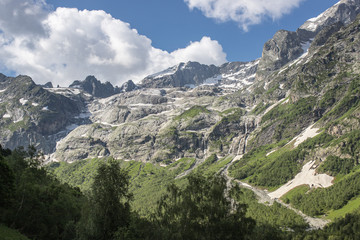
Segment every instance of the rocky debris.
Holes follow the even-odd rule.
[[[69,88],[80,89],[87,93],[88,93],[95,97],[104,98],[111,96],[115,94],[120,93],[120,89],[118,87],[114,87],[110,82],[102,83],[93,76],[89,76],[83,81],[75,80],[69,87]]]

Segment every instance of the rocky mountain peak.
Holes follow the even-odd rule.
[[[129,92],[137,89],[139,87],[131,80],[129,80],[123,84],[120,88],[120,91],[123,92]]]
[[[189,62],[185,63],[181,63],[177,65],[167,69],[163,71],[149,76],[142,80],[141,86],[147,88],[153,88],[176,87],[181,87],[194,85],[195,86],[199,85],[205,81],[206,79],[210,78],[219,73],[219,68],[214,65],[207,65],[201,64],[197,62]]]
[[[332,25],[337,24],[337,26],[328,33],[330,34],[340,28],[339,26],[348,24],[355,20],[356,16],[360,13],[360,0],[342,0],[321,14],[308,20],[295,32],[281,30],[276,33],[273,38],[266,42],[263,49],[262,57],[259,63],[259,70],[257,74],[257,79],[262,79],[264,75],[266,75],[280,68],[290,62],[298,58],[309,49],[310,44],[320,31],[325,28]],[[324,43],[325,37],[322,41],[318,41],[317,44]]]
[[[299,29],[307,31],[316,33],[326,26],[332,25],[337,22],[341,22],[346,25],[350,23],[355,20],[356,16],[360,13],[360,0],[341,0],[336,4],[325,11],[316,17],[310,19],[305,22]]]
[[[303,50],[301,46],[301,42],[296,32],[294,32],[283,30],[279,30],[273,37],[273,38],[268,41],[264,44],[262,56],[261,60],[259,64],[259,68],[266,71],[273,71],[279,68],[288,62],[295,59],[303,53]]]
[[[47,88],[53,88],[53,86],[52,82],[48,82],[43,85],[41,85],[42,87]]]
[[[76,80],[68,87],[71,88],[81,89],[84,91],[90,94],[95,97],[104,98],[111,96],[120,92],[120,90],[118,87],[114,87],[110,82],[102,83],[93,76],[89,76],[83,81]]]

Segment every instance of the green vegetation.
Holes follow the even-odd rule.
[[[96,159],[85,160],[81,161],[77,161],[71,164],[69,164],[66,162],[54,162],[47,166],[48,170],[52,172],[57,177],[61,176],[61,181],[75,187],[79,187],[81,190],[86,191],[90,189],[96,172],[100,164],[104,160],[94,158]],[[71,165],[71,169],[67,166]]]
[[[210,177],[206,178],[200,175],[190,175],[187,179],[188,183],[182,189],[173,184],[169,185],[166,192],[159,201],[156,214],[156,221],[160,228],[158,239],[207,239],[246,239],[251,233],[255,223],[252,219],[245,216],[246,212],[246,206],[242,204],[233,203],[225,196],[226,184],[226,180],[219,175],[214,175]],[[234,195],[239,193],[236,188],[231,194]]]
[[[326,161],[319,166],[318,172],[323,173],[327,173],[333,176],[344,175],[351,173],[351,171],[355,170],[359,164],[360,144],[360,130],[355,130],[347,134],[343,135],[342,137],[333,141],[332,146],[339,146],[342,154],[346,154],[352,157],[350,158],[339,158],[341,157],[331,155],[327,157]]]
[[[210,112],[206,107],[200,106],[194,106],[192,107],[181,114],[174,119],[174,120],[178,120],[187,119],[193,118],[197,116],[201,113],[210,113]]]
[[[0,223],[17,229],[31,239],[92,239],[100,240],[115,239],[216,239],[242,239],[251,234],[255,222],[250,218],[246,217],[246,206],[242,204],[234,204],[226,197],[226,181],[223,177],[216,175],[205,177],[199,174],[194,175],[184,178],[175,184],[173,180],[175,175],[161,175],[167,172],[179,174],[193,165],[194,159],[184,158],[168,166],[166,171],[151,164],[145,164],[133,162],[120,162],[110,158],[96,164],[94,159],[90,161],[92,167],[97,166],[92,183],[87,195],[83,195],[78,189],[72,188],[66,184],[62,184],[48,174],[40,165],[39,156],[34,148],[30,148],[26,152],[21,149],[12,152],[1,148],[0,171],[2,181],[0,190],[4,193],[1,200]],[[161,182],[165,189],[163,193],[156,189],[146,186],[160,195],[154,206],[153,211],[147,208],[148,218],[140,217],[132,208],[133,193],[129,191],[131,187],[130,182],[131,178],[139,180],[137,184],[149,183],[153,185]],[[7,227],[2,226],[0,230],[5,236],[11,239],[27,239]],[[74,165],[77,171],[93,169],[82,163]],[[208,160],[207,165],[218,161],[214,155]],[[238,189],[229,190],[233,196],[238,196]],[[148,200],[153,197],[147,193]],[[66,168],[58,163],[57,167]]]
[[[357,161],[359,160],[360,152],[360,130],[356,130],[344,136],[348,139],[346,139],[346,143],[342,146],[341,151],[343,153],[349,154],[350,155]]]
[[[242,116],[246,113],[246,111],[240,108],[234,108],[227,110],[223,112],[223,115],[225,115],[222,119],[218,124],[220,123],[224,124],[228,123],[235,122],[239,121]]]
[[[282,201],[288,204],[288,203],[292,202],[295,197],[299,195],[303,195],[307,193],[310,189],[309,185],[301,185],[291,190],[283,196],[281,198]]]
[[[332,210],[328,213],[327,218],[333,220],[339,219],[345,217],[346,215],[347,214],[355,212],[355,210],[360,209],[360,196],[350,201],[347,204],[341,208],[337,210]]]
[[[17,231],[13,229],[7,227],[3,225],[0,225],[0,235],[1,240],[30,240],[27,237],[21,234]]]
[[[270,103],[264,104],[264,102],[260,102],[252,111],[252,114],[258,115],[264,112],[267,108],[271,106],[271,104]]]
[[[211,156],[206,159],[205,159],[204,163],[203,163],[197,167],[194,171],[202,174],[206,176],[211,176],[219,172],[224,167],[229,163],[232,161],[233,157],[229,156],[224,158],[218,159],[217,155],[216,154],[212,154]]]
[[[323,118],[323,120],[328,120],[340,118],[342,119],[348,116],[359,106],[360,102],[359,96],[360,92],[360,77],[356,77],[350,84],[347,91],[344,96],[344,91],[336,90],[332,90],[335,91],[339,94],[344,97],[340,100],[340,102],[336,104],[334,108],[326,114]],[[324,106],[326,99],[327,101],[330,97],[330,103],[335,100],[335,96],[334,98],[335,93],[331,92],[330,93],[325,95],[322,102],[320,103],[324,103],[320,106]]]
[[[308,114],[312,111],[312,106],[314,106],[316,101],[316,97],[307,97],[309,98],[305,98],[301,99],[293,104],[278,105],[272,109],[266,114],[263,117],[261,121],[263,123],[269,120],[284,120],[284,124],[287,124],[292,123],[299,119],[297,118],[305,116]]]
[[[148,215],[151,209],[153,209],[157,202],[160,198],[161,194],[165,192],[166,188],[166,184],[172,180],[178,175],[186,170],[190,169],[195,164],[195,159],[191,158],[183,158],[165,167],[161,167],[150,163],[144,163],[133,161],[119,161],[121,167],[127,171],[130,177],[130,190],[135,196],[134,201],[131,203],[133,208],[143,215]],[[60,179],[64,182],[69,184],[72,186],[77,186],[85,192],[90,190],[92,185],[95,174],[97,170],[103,161],[107,159],[91,159],[89,160],[83,160],[69,164],[64,162],[51,164],[50,170]]]
[[[324,228],[324,230],[314,231],[306,233],[298,234],[295,239],[307,239],[311,240],[326,239],[358,239],[360,235],[360,209],[351,214],[347,214],[344,218],[338,219],[334,222]]]
[[[275,131],[273,135],[273,140],[279,141],[296,136],[301,130],[301,125],[309,121],[313,118],[313,114],[314,108],[316,101],[316,97],[307,97],[299,100],[293,104],[279,104],[276,106],[263,116],[261,122],[262,124],[267,123],[267,125],[262,129],[265,130],[269,127],[275,127]]]
[[[125,170],[121,169],[119,163],[112,159],[106,164],[102,163],[97,170],[89,197],[89,204],[84,206],[78,230],[79,239],[97,239],[101,240],[114,239],[116,234],[119,235],[125,234],[130,223],[130,205],[129,203],[132,198],[132,194],[129,193],[129,176]]]
[[[54,178],[48,175],[45,169],[41,165],[40,156],[37,154],[35,149],[31,147],[26,151],[20,148],[16,150],[12,151],[0,149],[1,183],[1,191],[5,191],[0,206],[0,223],[11,227],[18,230],[31,239],[70,239],[75,237],[74,232],[74,223],[79,220],[81,213],[81,206],[84,202],[84,198],[79,189],[73,188],[66,184],[62,184]]]
[[[322,133],[313,138],[307,140],[294,149],[293,149],[288,145],[279,149],[273,153],[268,155],[271,150],[284,145],[285,141],[279,142],[276,144],[265,145],[254,149],[244,155],[242,159],[231,166],[230,171],[231,176],[241,180],[246,180],[250,183],[260,186],[274,188],[278,187],[290,180],[300,171],[306,157],[312,149],[321,146],[327,146],[334,138],[326,133]]]
[[[259,203],[257,201],[255,194],[251,190],[247,189],[241,189],[242,194],[238,200],[244,203],[248,206],[247,216],[252,218],[256,221],[258,230],[262,230],[266,225],[270,226],[275,229],[284,229],[288,228],[299,231],[302,231],[308,227],[308,225],[301,216],[297,215],[294,211],[290,210],[275,202],[273,205],[269,206]]]
[[[276,203],[270,206],[258,203],[252,191],[233,187],[229,193],[232,198],[237,200],[234,206],[226,196],[226,180],[217,173],[231,161],[232,157],[218,158],[214,153],[195,169],[193,174],[174,181],[176,176],[193,167],[196,159],[184,158],[164,167],[132,161],[128,162],[114,160],[110,158],[102,159],[93,159],[79,163],[67,164],[53,164],[50,169],[57,174],[69,174],[68,181],[72,181],[82,187],[87,186],[87,195],[83,195],[79,190],[60,183],[52,177],[39,165],[38,156],[34,148],[30,148],[27,152],[18,150],[13,152],[1,149],[0,174],[9,181],[1,182],[1,193],[10,193],[2,195],[0,220],[3,224],[8,226],[14,222],[13,229],[19,229],[21,233],[32,239],[115,239],[250,239],[288,239],[302,236],[307,225],[300,216]],[[342,179],[331,194],[319,196],[324,200],[339,192],[339,187],[345,192],[341,197],[359,194],[355,191],[360,184],[357,180],[360,172],[355,172],[350,176]],[[309,196],[319,190],[326,191],[330,189],[317,189],[306,194],[308,187],[299,187],[285,196],[293,205],[300,195]],[[359,206],[358,198],[342,205],[341,213],[333,211],[331,216],[342,216]],[[28,239],[3,225],[0,232],[5,232],[4,236],[10,239]],[[310,232],[306,236],[337,234],[333,225],[322,231]],[[81,177],[88,175],[88,171],[94,171],[93,180]],[[353,224],[358,215],[351,215],[348,224]],[[309,148],[311,144],[307,142],[302,148]],[[336,226],[342,227],[340,219]],[[20,210],[16,215],[11,212],[19,210],[20,205]],[[324,137],[311,141],[317,142]],[[288,232],[287,229],[291,229],[296,232]],[[73,178],[78,173],[80,178]],[[353,193],[345,189],[353,189]],[[137,213],[136,209],[140,211],[141,215]]]
[[[360,195],[360,172],[356,172],[345,177],[332,186],[328,188],[320,188],[313,190],[306,194],[295,194],[290,201],[292,205],[301,210],[305,213],[312,216],[316,216],[326,214],[330,211],[339,209],[343,207],[350,201]]]
[[[346,158],[341,158],[336,156],[332,156],[332,155],[327,157],[325,162],[318,168],[318,172],[321,173],[327,173],[332,176],[336,177],[339,173],[344,175],[350,173],[351,171],[355,166],[356,162],[352,159]]]

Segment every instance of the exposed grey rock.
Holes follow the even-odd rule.
[[[123,84],[120,88],[120,91],[123,92],[129,92],[137,89],[138,88],[137,85],[131,80],[129,80]]]
[[[0,121],[0,131],[2,136],[0,143],[5,147],[12,149],[19,146],[27,147],[29,144],[33,144],[45,153],[53,152],[56,142],[55,138],[61,136],[66,136],[58,133],[65,132],[68,126],[78,123],[81,119],[75,119],[84,109],[85,105],[79,97],[77,100],[70,99],[64,96],[52,93],[35,84],[30,77],[21,75],[15,78],[9,77],[3,78],[0,88],[3,89],[0,95],[1,100],[0,111],[1,118]]]
[[[298,36],[295,32],[280,30],[275,34],[273,38],[265,43],[263,50],[262,57],[259,63],[259,71],[265,71],[270,72],[278,69],[283,66],[287,63],[297,58],[304,52],[301,46],[301,42]]]
[[[333,24],[340,23],[347,25],[354,21],[356,17],[360,12],[360,0],[342,0],[318,16],[307,21],[295,32],[291,32],[283,30],[278,31],[273,38],[265,43],[261,59],[259,63],[259,70],[257,74],[257,79],[263,79],[265,74],[267,75],[274,71],[279,69],[285,65],[301,56],[305,51],[304,47],[307,42],[311,42],[316,35],[323,29]],[[336,31],[337,26],[334,28],[328,29],[328,35]],[[322,41],[316,43],[318,44]]]
[[[45,83],[44,85],[40,85],[41,87],[46,88],[53,88],[53,84],[50,82]]]
[[[114,89],[114,87],[110,82],[102,83],[93,76],[89,76],[83,81],[76,80],[68,87],[72,88],[81,89],[95,97],[104,98],[111,96],[120,92],[120,89],[116,87]]]
[[[212,153],[222,156],[230,154],[241,155],[258,146],[273,143],[278,140],[291,138],[322,117],[330,110],[318,103],[328,89],[337,87],[340,72],[345,72],[343,66],[349,66],[347,73],[360,73],[359,36],[358,22],[342,28],[343,22],[325,26],[315,32],[300,27],[297,32],[279,31],[265,44],[263,56],[260,61],[227,63],[220,66],[208,66],[193,62],[183,63],[156,74],[149,76],[138,87],[130,80],[119,89],[101,83],[91,76],[84,81],[76,81],[70,88],[44,89],[34,84],[29,78],[20,75],[16,80],[0,74],[0,99],[9,105],[4,104],[0,110],[2,128],[0,142],[12,147],[32,143],[47,153],[52,153],[56,145],[56,150],[53,156],[56,160],[71,162],[86,158],[109,156],[124,160],[155,161],[175,160],[182,157],[191,157],[202,159]],[[279,116],[287,112],[274,113],[266,122],[261,120],[266,109],[284,104],[294,104],[310,96],[314,98],[309,106],[304,107],[304,114],[289,122]],[[348,131],[348,128],[339,126],[330,132],[338,135]],[[342,86],[347,86],[351,80],[346,77],[341,79]],[[255,73],[263,75],[254,82]],[[305,52],[313,39],[309,52]],[[97,98],[84,96],[90,94]],[[323,74],[325,79],[318,80]]]
[[[213,65],[208,66],[208,65],[201,64],[196,62],[189,62],[185,63],[180,63],[179,65],[175,66],[157,74],[149,76],[142,80],[141,87],[148,88],[153,88],[176,87],[181,87],[193,85],[196,86],[202,84],[206,79],[210,78],[219,73],[219,68]]]
[[[219,67],[212,65],[208,66],[194,62],[182,63],[166,70],[147,77],[143,80],[141,86],[145,88],[164,88],[175,87],[182,88],[180,87],[195,88],[205,86],[214,86],[229,90],[235,91],[243,88],[249,85],[254,81],[257,68],[258,60],[250,62],[236,62],[226,63]]]
[[[309,50],[311,51],[316,48],[325,44],[325,43],[329,38],[332,35],[340,30],[344,25],[342,22],[338,22],[336,23],[331,25],[323,28],[316,36],[313,41]]]
[[[360,0],[342,0],[336,4],[325,11],[325,12],[314,18],[312,18],[305,22],[298,30],[305,30],[309,32],[317,33],[325,27],[333,24],[339,22],[344,23],[342,24],[347,25],[354,21],[356,17],[360,12]]]

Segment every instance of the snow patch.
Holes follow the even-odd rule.
[[[222,78],[222,76],[220,75],[216,76],[215,76],[211,78],[206,79],[201,85],[215,85],[219,83],[219,82]]]
[[[20,118],[12,122],[17,123],[23,121],[23,117]]]
[[[79,89],[73,89],[69,88],[70,91],[76,95],[80,94],[81,93]]]
[[[49,106],[46,106],[41,109],[44,111],[50,111],[48,107]]]
[[[23,105],[24,105],[29,101],[23,98],[22,98],[18,100],[20,101],[19,102]]]
[[[309,49],[311,44],[313,40],[313,38],[311,39],[310,40],[306,42],[301,44],[301,48],[302,48],[304,52],[308,52],[308,48]]]
[[[34,107],[39,106],[39,104],[34,102],[33,101],[32,106],[36,106]]]
[[[174,66],[176,67],[172,67],[160,72],[156,73],[152,75],[149,75],[148,77],[156,79],[161,78],[165,76],[171,75],[175,73],[177,70],[179,66]]]
[[[2,89],[1,91],[0,89],[0,93],[2,93],[6,91],[8,89]]]
[[[3,118],[11,118],[11,115],[7,113],[3,115]]]
[[[304,185],[308,185],[311,187],[320,188],[318,187],[325,188],[330,187],[334,178],[326,174],[316,174],[316,169],[314,166],[315,161],[311,161],[306,164],[303,167],[301,172],[295,176],[295,178],[284,185],[275,191],[270,193],[269,196],[274,199],[275,198],[279,198],[285,194],[292,189],[299,186]]]
[[[319,128],[313,128],[314,124],[305,129],[299,136],[298,136],[294,138],[291,142],[295,140],[294,147],[296,147],[300,144],[302,143],[309,138],[312,138],[319,134],[321,132],[317,132],[319,131]]]

